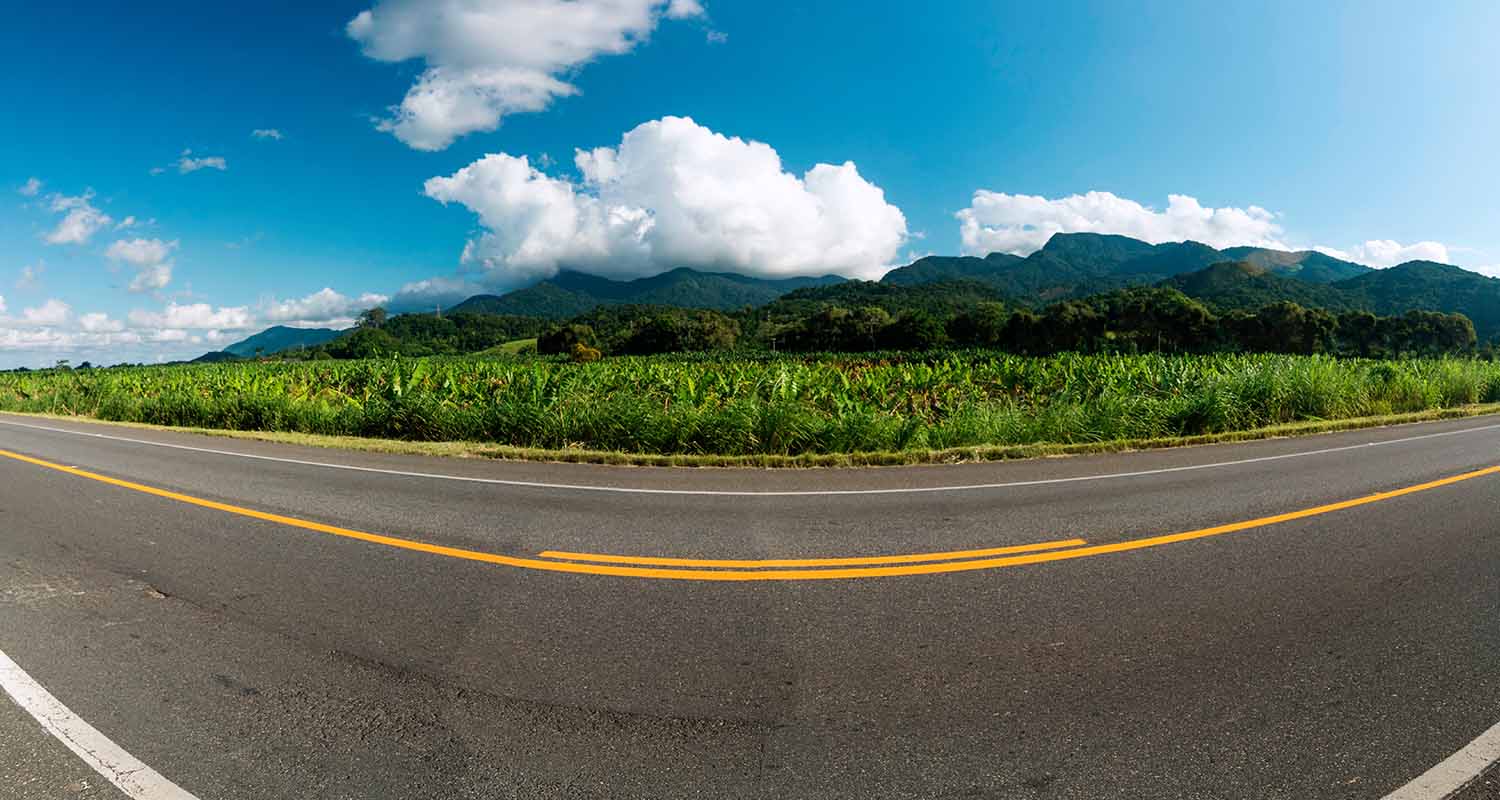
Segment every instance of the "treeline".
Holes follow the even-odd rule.
[[[607,354],[643,354],[713,350],[762,349],[796,352],[853,352],[939,349],[945,347],[980,347],[1030,355],[1047,355],[1062,352],[1167,352],[1171,353],[1256,352],[1384,357],[1470,353],[1476,348],[1474,325],[1463,315],[1416,311],[1394,317],[1378,317],[1367,312],[1332,313],[1283,301],[1252,312],[1236,311],[1218,315],[1177,291],[1168,289],[1131,289],[1055,304],[1042,310],[1010,309],[996,300],[979,301],[957,311],[942,315],[921,307],[895,311],[874,304],[852,308],[827,303],[793,319],[758,310],[738,314],[643,307],[602,308],[549,330],[537,341],[540,353],[569,353],[579,343]]]
[[[969,282],[906,287],[853,283],[794,292],[766,306],[733,312],[636,305],[602,306],[562,323],[528,316],[469,314],[443,316],[410,314],[388,317],[378,308],[366,313],[355,330],[336,341],[282,358],[363,358],[394,354],[417,356],[478,353],[521,340],[535,339],[537,352],[573,354],[578,346],[607,355],[726,351],[849,352],[933,350],[948,347],[978,347],[1029,355],[1047,355],[1061,352],[1170,353],[1257,352],[1375,357],[1425,356],[1476,352],[1475,326],[1464,315],[1419,311],[1383,318],[1364,311],[1333,312],[1282,301],[1255,310],[1218,313],[1172,288],[1125,289],[1037,309],[1008,307],[991,288]]]

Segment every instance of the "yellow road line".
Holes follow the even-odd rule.
[[[635,565],[751,569],[777,567],[825,567],[915,563],[976,558],[1059,549],[1084,545],[1087,540],[1076,538],[1019,545],[980,549],[903,555],[829,558],[744,560],[726,559],[703,559],[596,554],[549,550],[538,554],[539,558]]]
[[[960,561],[881,566],[816,569],[735,570],[681,569],[552,561],[515,557],[431,544],[418,541],[348,529],[231,505],[85,471],[0,449],[0,456],[67,474],[195,506],[293,527],[393,547],[466,560],[551,572],[678,580],[719,581],[769,581],[864,578],[948,573],[1000,568],[1074,559],[1148,548],[1225,534],[1297,520],[1380,502],[1499,473],[1499,465],[1405,488],[1282,514],[1180,533],[1079,548]]]

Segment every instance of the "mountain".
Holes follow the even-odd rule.
[[[1021,257],[1004,253],[992,253],[982,258],[970,256],[926,256],[909,265],[893,269],[880,279],[880,283],[889,285],[906,286],[961,280],[977,280],[987,282],[997,279],[1002,273],[1023,261]]]
[[[310,329],[275,326],[226,347],[221,352],[243,358],[253,357],[257,355],[268,355],[291,349],[321,345],[342,335],[344,331],[328,329]]]
[[[1500,279],[1492,278],[1454,266],[1425,261],[1412,261],[1383,270],[1373,270],[1366,274],[1333,284],[1359,307],[1381,315],[1399,314],[1409,310],[1426,310],[1461,313],[1471,319],[1481,340],[1500,334]]]
[[[1338,259],[1316,251],[1296,251],[1292,252],[1252,247],[1234,247],[1220,251],[1226,260],[1244,262],[1268,269],[1280,275],[1314,283],[1331,283],[1366,274],[1374,270],[1369,267]]]
[[[1225,262],[1247,262],[1276,275],[1313,283],[1330,283],[1368,273],[1370,268],[1340,260],[1315,251],[1286,252],[1243,246],[1222,251],[1201,243],[1190,241],[1154,245],[1125,236],[1088,233],[1062,233],[1053,235],[1042,248],[1024,259],[1006,254],[992,254],[985,258],[932,256],[889,272],[881,282],[904,285],[953,280],[977,280],[989,283],[1015,299],[1044,303],[1132,286],[1149,285]]]
[[[1358,306],[1347,293],[1335,286],[1289,277],[1249,261],[1218,263],[1198,271],[1174,276],[1158,284],[1162,287],[1175,289],[1217,310],[1253,310],[1269,304],[1286,301],[1309,307],[1318,307],[1336,311]]]
[[[655,305],[726,310],[763,305],[789,292],[802,288],[840,283],[846,279],[834,276],[763,279],[728,273],[702,272],[687,268],[679,268],[654,276],[628,281],[619,281],[572,271],[562,271],[549,280],[499,296],[483,295],[472,297],[449,309],[446,313],[476,313],[526,315],[562,319],[578,315],[602,305]]]

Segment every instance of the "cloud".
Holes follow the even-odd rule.
[[[139,224],[137,220],[133,215],[130,215],[115,225],[115,230],[121,230],[137,226]]]
[[[207,303],[181,304],[170,302],[160,313],[136,309],[126,315],[131,327],[142,329],[201,330],[241,330],[255,327],[256,321],[248,306],[214,308]]]
[[[205,169],[215,169],[221,171],[227,171],[227,163],[225,158],[216,156],[200,157],[193,157],[191,149],[185,149],[178,160],[174,163],[180,174],[187,174]]]
[[[251,134],[253,138],[260,139],[267,139],[279,141],[285,138],[279,129],[271,128],[269,129],[254,129]]]
[[[125,327],[123,323],[110,317],[103,313],[89,313],[79,316],[79,326],[84,332],[93,333],[111,333],[123,331]]]
[[[0,296],[0,315],[6,314],[8,309],[5,298],[2,296]]]
[[[711,44],[722,44],[727,43],[729,36],[726,32],[715,30],[708,30],[705,35],[706,41]]]
[[[1194,240],[1216,247],[1245,245],[1284,248],[1275,215],[1257,205],[1246,208],[1208,208],[1189,195],[1169,195],[1168,206],[1163,212],[1111,193],[1096,191],[1054,199],[981,190],[975,192],[969,207],[958,212],[963,253],[975,255],[1002,252],[1025,256],[1039,249],[1056,233],[1088,232],[1125,235],[1152,243]]]
[[[71,307],[66,303],[54,298],[48,300],[39,307],[23,309],[20,322],[29,326],[59,326],[67,323],[71,316]]]
[[[1384,268],[1415,260],[1432,261],[1447,264],[1450,257],[1449,248],[1440,242],[1424,241],[1407,245],[1391,240],[1371,240],[1347,250],[1342,250],[1324,246],[1313,248],[1320,252],[1338,258],[1378,268]]]
[[[14,286],[17,291],[24,291],[34,289],[39,285],[41,275],[45,270],[45,263],[40,261],[36,264],[24,266]],[[0,307],[0,313],[4,313],[4,309]]]
[[[382,294],[366,293],[356,297],[345,296],[329,287],[302,298],[280,301],[273,300],[264,303],[260,311],[261,318],[267,322],[282,324],[291,323],[305,325],[350,321],[366,309],[385,305],[390,298]]]
[[[486,286],[460,277],[436,277],[409,283],[402,286],[388,304],[389,310],[394,312],[427,311],[456,304],[472,296],[486,291]]]
[[[135,293],[160,290],[171,282],[173,267],[170,254],[178,247],[178,241],[138,238],[131,240],[118,240],[109,247],[104,255],[112,261],[128,263],[136,269],[136,274],[127,288]]]
[[[18,189],[18,193],[27,197],[34,197],[38,195],[43,185],[42,181],[35,177],[31,177]]]
[[[83,195],[73,196],[54,194],[50,197],[49,209],[55,213],[64,213],[64,217],[53,230],[44,237],[48,244],[85,244],[94,234],[110,225],[113,219],[92,205],[91,201],[94,196],[92,190],[86,190]]]
[[[391,133],[414,150],[443,150],[458,137],[478,131],[494,131],[506,115],[545,110],[556,98],[578,94],[578,89],[560,77],[603,55],[625,54],[650,35],[664,15],[675,20],[704,14],[698,0],[435,0],[384,0],[355,16],[346,26],[346,34],[359,43],[365,56],[388,63],[421,58],[426,67],[399,105],[390,108],[390,116],[377,122],[377,129]]]
[[[651,275],[678,266],[707,267],[767,277],[830,274],[877,278],[891,263],[908,237],[902,211],[886,202],[882,189],[862,178],[854,164],[817,164],[800,177],[784,170],[777,152],[767,144],[718,134],[686,118],[668,117],[643,124],[625,134],[618,147],[576,152],[575,163],[584,177],[581,183],[545,175],[523,158],[502,154],[488,155],[450,176],[431,178],[424,187],[428,196],[445,203],[456,202],[475,212],[486,232],[465,246],[464,261],[482,266],[487,284],[503,285],[552,274],[562,266],[614,277]]]

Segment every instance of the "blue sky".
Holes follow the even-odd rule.
[[[1053,230],[1102,230],[1148,238],[1329,248],[1378,267],[1422,256],[1496,273],[1500,255],[1493,194],[1500,181],[1500,75],[1490,41],[1500,14],[1494,2],[1041,3],[731,2],[724,0],[368,0],[320,4],[85,3],[15,4],[0,35],[0,90],[13,114],[0,135],[0,366],[192,357],[273,323],[343,325],[360,306],[380,299],[411,308],[522,284],[569,265],[624,278],[684,264],[771,275],[836,272],[865,278],[924,253],[1030,251]]]

